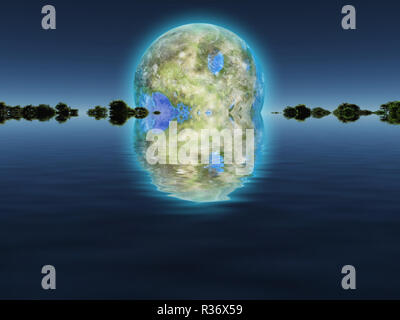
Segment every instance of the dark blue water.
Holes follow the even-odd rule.
[[[363,117],[355,123],[343,124],[332,116],[322,119],[309,119],[303,123],[285,119],[280,115],[265,115],[265,153],[257,159],[255,176],[232,194],[231,201],[205,204],[194,204],[166,196],[151,184],[149,176],[136,165],[132,136],[133,120],[122,128],[112,126],[106,121],[96,121],[83,116],[61,125],[54,121],[42,123],[9,121],[0,128],[0,298],[300,298],[400,298],[400,218],[399,201],[400,179],[400,132],[398,127],[380,122],[376,116]],[[41,267],[46,264],[55,265],[57,272],[57,288],[54,292],[41,290]],[[357,289],[352,291],[341,290],[341,267],[348,264],[355,265],[357,272]]]

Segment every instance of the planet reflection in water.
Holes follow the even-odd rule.
[[[253,174],[257,153],[262,143],[262,123],[261,112],[264,96],[264,77],[251,50],[245,42],[232,32],[218,26],[207,24],[190,24],[173,29],[162,35],[147,49],[136,70],[134,88],[136,105],[146,108],[150,113],[146,118],[134,120],[135,148],[140,164],[150,175],[153,183],[159,190],[179,199],[197,202],[224,201],[229,199],[229,194],[243,185],[246,179]]]

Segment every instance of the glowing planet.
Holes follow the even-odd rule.
[[[135,143],[140,164],[149,172],[153,182],[158,189],[180,199],[198,202],[229,200],[228,195],[242,185],[247,177],[251,175],[254,169],[254,151],[261,143],[261,130],[262,123],[260,114],[264,98],[264,81],[263,74],[251,50],[245,41],[229,30],[211,24],[189,24],[170,30],[154,41],[144,54],[135,72],[134,91],[136,105],[146,108],[150,113],[145,119],[135,120]],[[149,151],[157,140],[166,142],[166,147],[157,150],[150,158],[158,155],[163,161],[149,161]],[[220,134],[219,149],[213,144],[213,138],[202,140],[203,132],[212,132],[214,136]],[[157,139],[149,138],[150,133],[165,135]],[[189,159],[189,163],[180,158]],[[174,155],[175,149],[179,155]]]

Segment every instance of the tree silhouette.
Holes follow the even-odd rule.
[[[40,121],[48,121],[54,117],[56,113],[55,110],[48,105],[44,104],[40,104],[37,108],[36,111],[37,119]]]
[[[394,102],[389,102],[380,106],[382,107],[379,108],[385,113],[381,116],[381,121],[386,122],[390,124],[400,124],[400,101],[392,101]]]
[[[4,124],[7,120],[14,119],[18,120],[22,118],[29,121],[36,120],[43,121],[47,121],[53,118],[60,123],[63,123],[72,117],[78,117],[78,109],[72,109],[66,104],[62,102],[59,103],[53,108],[46,104],[41,104],[37,106],[29,105],[22,108],[18,106],[13,107],[7,106],[4,102],[0,102],[0,124]],[[148,111],[146,108],[138,107],[134,109],[130,108],[123,100],[115,100],[110,103],[110,122],[114,125],[123,125],[129,118],[134,117],[142,119],[148,115]],[[88,115],[97,119],[107,119],[108,109],[97,105],[96,107],[88,110]]]
[[[4,123],[8,120],[12,119],[19,120],[22,118],[22,115],[20,106],[16,106],[12,107],[13,106],[7,106],[4,102],[0,102],[0,123]]]
[[[10,119],[20,120],[22,117],[22,110],[20,106],[16,106],[12,107],[9,107],[8,111]]]
[[[311,114],[313,118],[315,118],[319,119],[329,115],[331,112],[322,108],[318,107],[313,109],[312,108]]]
[[[290,119],[294,118],[296,115],[296,109],[293,107],[288,106],[283,110],[283,114],[285,118]]]
[[[22,115],[25,120],[31,121],[37,118],[37,110],[34,106],[30,105],[26,105],[22,110]]]
[[[302,104],[295,107],[297,114],[295,118],[295,119],[299,121],[303,121],[311,116],[311,109],[307,108],[306,106]]]
[[[359,106],[358,106],[354,104],[344,103],[340,105],[339,105],[337,109],[335,109],[333,113],[338,119],[339,120],[344,123],[357,121],[360,117],[361,114],[361,110]]]
[[[46,104],[41,104],[37,106],[29,105],[22,108],[19,106],[9,106],[4,102],[0,102],[0,124],[4,124],[7,121],[12,119],[19,120],[22,118],[29,121],[35,120],[44,121],[48,121],[54,117],[59,123],[63,123],[72,117],[78,117],[78,109],[73,109],[63,102],[58,103],[55,107],[55,109]],[[391,124],[400,124],[400,101],[393,101],[382,105],[378,111],[363,110],[355,104],[343,103],[336,108],[333,113],[340,121],[347,123],[357,121],[360,117],[375,114],[380,116],[381,121]],[[87,112],[88,116],[93,117],[97,120],[107,118],[108,113],[110,117],[109,122],[114,125],[122,126],[132,117],[142,119],[148,116],[149,112],[146,108],[141,107],[131,108],[122,100],[114,100],[109,105],[109,113],[107,107],[96,106]],[[303,121],[311,116],[318,119],[328,116],[331,112],[320,107],[315,108],[311,110],[302,103],[294,107],[288,106],[283,111],[284,117],[288,119],[295,119],[299,121]],[[161,111],[154,111],[152,114],[159,115]]]
[[[0,124],[4,124],[6,122],[8,113],[8,109],[7,105],[3,102],[0,102]]]
[[[304,104],[300,104],[295,107],[291,107],[289,106],[284,109],[283,113],[285,118],[290,119],[294,118],[295,119],[299,121],[303,121],[311,116],[311,109],[307,108]]]
[[[99,106],[96,106],[95,108],[87,110],[89,111],[87,112],[88,116],[93,117],[97,120],[103,119],[107,118],[108,112],[107,108]]]
[[[375,112],[373,112],[369,110],[360,110],[360,115],[362,116],[366,116],[371,115]]]
[[[129,118],[127,114],[125,113],[121,114],[114,114],[110,115],[110,119],[109,121],[112,125],[121,126],[125,124]]]
[[[110,113],[128,113],[129,109],[130,109],[126,103],[122,100],[114,100],[109,104],[110,108]]]
[[[56,119],[60,124],[65,122],[72,117],[77,117],[78,115],[78,110],[76,109],[71,109],[69,106],[62,102],[60,102],[55,107],[57,111],[56,114],[57,114]]]
[[[127,104],[124,101],[120,100],[115,100],[110,103],[110,118],[109,122],[114,125],[121,126],[126,123],[127,120],[132,117],[135,116],[135,112],[133,109],[129,108]]]
[[[56,105],[57,114],[68,117],[70,112],[70,109],[67,104],[61,102]]]

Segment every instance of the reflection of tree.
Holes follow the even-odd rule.
[[[41,104],[37,106],[29,105],[24,107],[16,106],[7,106],[4,102],[0,102],[0,125],[11,119],[16,120],[24,119],[28,121],[36,120],[43,121],[48,121],[54,117],[60,123],[64,123],[72,117],[78,117],[78,109],[72,109],[67,104],[60,102],[53,108],[46,104]],[[358,106],[354,104],[344,103],[339,106],[333,113],[339,120],[345,123],[353,122],[357,121],[360,117],[375,114],[380,116],[382,121],[391,124],[400,124],[400,101],[394,101],[381,105],[380,110],[373,112],[369,110],[363,110]],[[111,101],[109,110],[105,107],[97,106],[92,109],[89,109],[87,113],[89,117],[93,117],[97,120],[106,119],[108,114],[110,117],[109,122],[114,125],[121,126],[125,124],[131,117],[142,119],[148,116],[149,112],[146,108],[141,107],[131,108],[122,100]],[[299,121],[303,121],[311,116],[318,119],[328,116],[331,112],[320,107],[315,108],[311,110],[303,104],[293,107],[287,106],[283,111],[284,117],[288,119],[295,119]],[[161,111],[154,111],[153,115],[160,115]],[[275,114],[280,112],[271,112]]]
[[[333,113],[338,119],[339,120],[344,123],[353,122],[359,120],[360,116],[365,116],[373,114],[373,112],[368,110],[361,110],[361,108],[354,104],[344,103],[340,105],[339,105],[337,109],[335,109]]]
[[[296,115],[296,109],[293,107],[287,106],[289,107],[287,107],[283,110],[283,114],[285,118],[290,119],[294,118]]]
[[[382,111],[381,120],[390,124],[400,124],[400,101],[392,101],[394,102],[389,102],[381,106],[380,109]]]
[[[110,123],[114,125],[121,126],[126,123],[127,120],[134,116],[135,116],[135,111],[129,107],[128,106],[124,101],[120,100],[115,100],[110,103]]]
[[[342,103],[344,104],[339,105],[337,109],[335,109],[333,113],[338,119],[339,120],[344,123],[357,121],[360,117],[360,111],[361,111],[360,107],[354,104]]]
[[[60,102],[55,107],[57,111],[56,114],[57,114],[56,119],[60,124],[63,123],[64,123],[72,117],[77,117],[78,115],[78,110],[76,109],[71,109],[67,104]]]
[[[148,109],[141,107],[137,107],[134,109],[130,108],[124,101],[120,100],[116,100],[109,103],[110,108],[109,112],[110,118],[109,122],[113,125],[121,126],[125,124],[131,117],[134,117],[140,119],[147,117],[148,113]],[[94,108],[87,111],[88,116],[93,117],[97,120],[103,119],[107,118],[108,111],[106,107],[97,106]]]
[[[57,104],[55,108],[56,108],[57,112],[57,114],[65,116],[68,116],[70,111],[70,108],[64,103],[61,102]]]
[[[143,119],[143,118],[147,117],[148,113],[148,110],[146,108],[140,107],[136,107],[134,110],[135,115],[134,113],[135,118],[139,119]],[[160,113],[160,111],[155,111],[154,114],[159,115]]]
[[[97,120],[104,119],[106,119],[108,114],[108,111],[106,107],[96,106],[95,108],[91,109],[89,109],[87,113],[89,117],[93,117]]]
[[[35,119],[36,119],[36,109],[35,107],[31,105],[26,105],[28,106],[23,107],[22,111],[22,115],[25,120],[31,121]]]
[[[400,101],[396,102],[391,102],[381,106],[380,110],[375,112],[368,110],[363,110],[358,106],[354,104],[344,103],[339,105],[337,109],[333,111],[333,114],[341,121],[345,123],[357,121],[361,116],[367,116],[373,114],[380,115],[382,121],[386,121],[390,123],[400,123]],[[301,104],[294,107],[287,106],[283,111],[284,117],[288,119],[295,119],[299,121],[303,121],[311,116],[314,118],[318,119],[322,118],[331,114],[331,112],[320,107],[317,107],[311,110],[304,105]],[[276,111],[271,113],[277,113]]]
[[[36,116],[39,121],[48,121],[54,117],[56,113],[54,109],[49,106],[50,105],[40,104],[36,109]]]
[[[369,110],[360,110],[360,115],[362,116],[366,116],[374,114],[375,113]]]
[[[292,107],[288,106],[288,107],[284,109],[283,113],[286,119],[291,119],[293,118],[299,121],[303,121],[311,116],[311,109],[307,108],[305,105],[301,104],[302,105],[297,105],[296,107]]]
[[[11,107],[13,106],[7,106],[4,102],[0,102],[0,125],[11,119],[18,120],[22,118],[28,121],[36,120],[43,121],[47,121],[53,118],[60,123],[64,123],[72,117],[78,117],[78,110],[70,108],[67,104],[60,102],[53,108],[46,104],[41,104],[37,106],[29,105],[22,108],[19,106]],[[93,117],[97,120],[106,119],[109,113],[111,124],[120,126],[126,123],[126,121],[132,117],[142,119],[148,116],[148,110],[142,107],[130,108],[123,100],[115,100],[110,103],[110,111],[105,107],[97,106],[87,112],[88,116]],[[160,114],[159,110],[153,114]]]
[[[318,107],[313,109],[312,108],[311,114],[313,118],[315,118],[319,119],[329,115],[331,112],[322,108]]]
[[[8,117],[11,119],[20,120],[22,117],[22,110],[20,106],[16,106],[12,107],[8,107]]]
[[[8,120],[19,120],[22,118],[28,121],[36,120],[43,121],[47,121],[51,119],[57,115],[56,120],[60,122],[64,122],[71,117],[78,117],[78,109],[72,109],[65,104],[61,103],[57,105],[55,109],[46,104],[41,104],[37,106],[29,105],[22,108],[19,106],[7,106],[4,102],[0,102],[0,124],[4,123]]]
[[[5,103],[4,102],[0,102],[0,124],[4,124],[7,119],[7,107]]]

